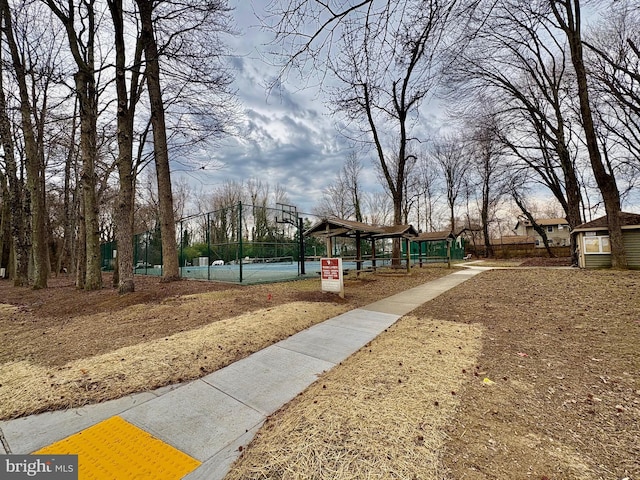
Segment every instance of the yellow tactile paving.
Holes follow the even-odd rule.
[[[119,417],[115,416],[108,419],[69,437],[39,450],[35,454],[78,454],[78,480],[178,480],[202,464],[196,460]]]

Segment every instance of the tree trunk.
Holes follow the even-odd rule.
[[[64,222],[63,240],[57,264],[57,273],[62,272],[64,268],[68,272],[76,269],[71,267],[72,254],[71,256],[73,228],[71,209],[71,166],[74,160],[76,150],[75,146],[76,128],[76,111],[74,107],[74,113],[70,135],[70,139],[67,154],[65,161],[64,178],[63,222]]]
[[[0,62],[0,140],[2,144],[7,178],[9,186],[8,202],[12,216],[11,223],[12,252],[13,262],[8,271],[13,274],[14,286],[24,286],[28,284],[29,243],[27,231],[27,223],[30,213],[29,206],[24,195],[24,185],[18,177],[18,170],[15,155],[11,126],[7,111],[6,100],[4,93],[3,76],[2,68],[3,62]]]
[[[493,247],[491,243],[489,228],[489,204],[488,193],[487,188],[483,188],[483,196],[481,212],[481,219],[485,250],[485,257],[489,258],[494,256],[494,252]]]
[[[98,152],[96,143],[98,110],[95,71],[95,38],[97,30],[95,20],[94,1],[84,2],[86,9],[82,14],[84,21],[80,33],[75,31],[76,26],[74,22],[73,1],[68,4],[70,9],[68,13],[61,11],[56,0],[46,0],[47,5],[61,21],[66,31],[70,49],[78,70],[74,77],[80,117],[80,148],[82,163],[81,181],[82,189],[82,222],[80,230],[85,233],[80,238],[78,261],[76,280],[76,286],[88,290],[96,290],[102,288],[102,281],[100,257],[99,207],[96,186],[97,182],[95,170],[95,163]],[[84,258],[83,266],[79,263]]]
[[[0,215],[0,267],[5,268],[7,273],[9,270],[9,265],[11,245],[11,216],[9,188],[6,176],[0,172],[0,186],[1,196],[3,200]]]
[[[161,281],[168,282],[179,279],[179,270],[173,202],[164,110],[160,80],[160,71],[157,46],[154,35],[152,15],[154,3],[150,0],[136,0],[139,10],[142,29],[141,37],[143,42],[146,62],[146,68],[147,88],[149,97],[153,130],[154,152],[158,189],[160,222],[162,241],[163,275]]]
[[[584,63],[581,33],[581,12],[579,0],[570,0],[552,0],[551,5],[556,19],[567,36],[577,83],[581,117],[589,156],[595,180],[602,195],[606,210],[611,248],[612,268],[627,269],[628,265],[623,240],[619,214],[621,210],[620,195],[614,175],[606,170],[600,153],[591,109],[586,71]],[[562,15],[557,6],[558,3],[562,5],[566,19]]]
[[[97,109],[95,85],[95,80],[92,73],[79,71],[76,75],[76,88],[79,93],[79,101],[81,125],[81,134],[80,147],[82,159],[82,167],[81,178],[84,213],[85,265],[85,276],[83,289],[88,290],[96,290],[102,288],[102,281],[100,257],[100,236],[98,215],[99,210],[96,187],[95,158],[97,154],[96,134],[97,130]]]
[[[137,47],[132,71],[131,92],[127,93],[126,78],[126,65],[122,0],[114,0],[108,2],[115,30],[116,62],[116,88],[118,101],[117,118],[117,125],[118,155],[117,164],[119,179],[119,190],[115,215],[116,221],[117,259],[114,274],[114,284],[118,289],[118,293],[123,294],[135,291],[133,256],[134,200],[133,133],[133,124],[139,75],[140,51]]]
[[[4,32],[11,56],[11,60],[18,85],[20,103],[21,125],[23,133],[26,160],[27,180],[27,189],[30,195],[31,209],[31,226],[32,254],[34,270],[33,279],[33,289],[46,288],[49,272],[47,248],[48,250],[47,238],[45,227],[45,213],[44,194],[41,181],[44,175],[44,166],[41,162],[32,119],[31,104],[28,91],[25,67],[22,63],[22,59],[15,40],[11,18],[11,12],[7,0],[0,0],[0,7],[2,11]]]
[[[76,288],[81,289],[85,289],[86,273],[86,246],[85,237],[86,239],[84,209],[83,190],[80,188],[80,201],[78,207],[79,210],[78,215],[78,234],[79,240],[76,245],[75,259],[76,261],[75,269],[76,273]]]
[[[564,133],[564,120],[558,109],[556,114],[558,126],[556,133],[556,151],[563,172],[566,196],[566,203],[563,207],[566,215],[568,224],[571,231],[582,223],[582,214],[581,210],[582,200],[579,181],[576,174],[575,166],[572,161],[568,150]],[[570,243],[572,262],[573,265],[578,265],[578,252],[576,244],[576,235],[570,235]]]
[[[396,189],[395,194],[393,198],[394,216],[394,225],[400,225],[403,223],[402,200],[402,188]],[[400,267],[402,262],[401,255],[401,238],[394,238],[392,242],[392,260],[391,264],[395,267]]]
[[[522,199],[518,195],[517,193],[513,192],[513,197],[515,202],[522,212],[531,223],[534,229],[541,237],[543,241],[544,246],[547,251],[548,256],[551,258],[555,258],[555,255],[551,249],[548,242],[548,238],[544,229],[537,223],[532,215],[528,210]]]

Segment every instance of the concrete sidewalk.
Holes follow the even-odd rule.
[[[26,454],[34,452],[111,418],[117,416],[196,460],[200,465],[184,477],[189,480],[221,480],[240,453],[240,447],[248,444],[268,416],[291,400],[317,379],[322,373],[332,368],[369,342],[394,323],[403,315],[481,272],[483,270],[468,268],[333,318],[301,332],[198,380],[125,397],[120,399],[66,411],[50,412],[0,423],[0,453]],[[83,478],[82,461],[80,457],[80,478]],[[123,472],[121,479],[130,478]]]

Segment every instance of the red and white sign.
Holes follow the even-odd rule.
[[[339,293],[341,297],[344,297],[344,286],[342,262],[342,258],[321,258],[321,287],[322,291]]]

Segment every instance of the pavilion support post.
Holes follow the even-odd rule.
[[[355,236],[356,244],[356,266],[357,276],[359,275],[361,268],[361,264],[362,260],[361,255],[361,235],[359,231],[356,231],[356,238]]]
[[[330,258],[334,255],[332,255],[333,249],[332,237],[326,237],[325,244],[326,242],[326,254],[327,258]]]
[[[376,258],[375,239],[373,238],[371,238],[372,264],[372,268],[375,273],[376,270]]]
[[[407,268],[406,266],[407,274],[411,273],[410,272],[411,265],[410,252],[410,242],[408,238],[405,238],[406,258],[406,262]]]
[[[326,253],[327,251],[326,257],[328,258],[332,258],[332,254],[333,250],[332,246],[332,238],[334,238],[329,235],[330,230],[330,226],[327,222],[326,229],[326,234],[327,232],[325,243],[326,241]]]

